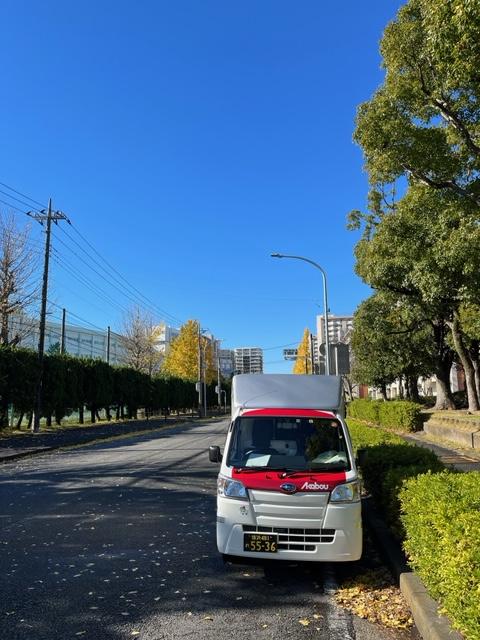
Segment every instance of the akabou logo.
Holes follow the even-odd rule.
[[[302,485],[301,490],[320,491],[327,491],[330,489],[329,484],[318,484],[317,482],[311,483],[307,481]]]

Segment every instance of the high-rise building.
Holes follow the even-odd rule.
[[[335,375],[349,373],[350,369],[350,359],[349,346],[350,338],[353,327],[353,316],[349,315],[337,316],[331,313],[328,317],[328,338],[330,349],[329,367],[330,374]],[[317,352],[319,359],[319,372],[324,373],[326,369],[326,342],[325,319],[325,315],[317,315]]]
[[[258,374],[263,373],[263,349],[256,347],[250,347],[246,348],[238,348],[234,349],[234,371],[237,373],[245,373]]]
[[[234,363],[234,350],[220,349],[219,360],[220,370],[222,378],[226,379],[230,378],[235,368]]]
[[[353,315],[341,315],[328,314],[329,342],[331,344],[348,342],[348,337],[353,327]],[[317,315],[317,333],[319,346],[325,342],[325,338],[326,334],[325,329],[325,315]]]

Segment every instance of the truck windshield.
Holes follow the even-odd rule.
[[[254,417],[238,417],[234,423],[230,449],[227,455],[227,464],[232,467],[279,468],[289,471],[314,470],[348,470],[350,466],[348,451],[342,423],[334,418]]]

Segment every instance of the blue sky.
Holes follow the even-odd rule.
[[[320,271],[300,260],[273,260],[271,252],[303,256],[321,265],[327,276],[330,314],[351,314],[370,292],[355,275],[353,251],[360,234],[346,230],[346,217],[352,209],[364,209],[368,187],[360,149],[351,142],[357,105],[369,99],[382,80],[378,42],[384,29],[403,3],[398,0],[345,0],[340,4],[317,0],[136,0],[4,0],[0,16],[0,76],[3,95],[0,105],[0,208],[16,211],[23,222],[25,212],[47,207],[48,199],[71,220],[53,227],[49,317],[57,319],[65,307],[68,323],[119,330],[126,309],[139,305],[175,327],[194,317],[227,348],[257,346],[264,348],[265,372],[289,372],[293,363],[283,361],[283,348],[300,342],[306,327],[315,332],[315,316],[323,312],[323,284]],[[31,238],[43,242],[40,225],[33,222]]]

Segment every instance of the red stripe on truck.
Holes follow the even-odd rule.
[[[258,409],[246,410],[240,415],[245,416],[281,416],[288,417],[286,416],[305,417],[317,417],[335,418],[335,413],[328,411],[323,411],[311,409],[274,408],[260,408]]]

